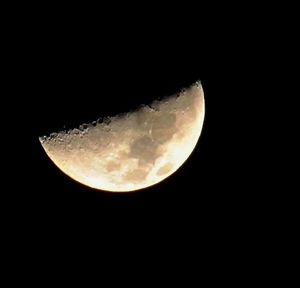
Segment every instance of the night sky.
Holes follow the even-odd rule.
[[[8,240],[3,249],[9,256],[4,266],[13,269],[9,282],[18,279],[25,283],[25,277],[37,278],[45,272],[50,274],[43,281],[51,280],[59,264],[64,275],[70,263],[62,261],[64,257],[80,269],[91,262],[87,259],[81,262],[80,256],[91,256],[99,285],[104,274],[97,264],[102,264],[114,274],[109,280],[124,279],[115,271],[130,268],[129,278],[140,276],[131,263],[150,274],[139,283],[144,288],[159,267],[162,275],[171,266],[169,279],[176,280],[185,266],[188,273],[182,287],[191,286],[186,283],[189,278],[197,285],[202,282],[202,274],[206,274],[211,284],[216,278],[224,284],[227,276],[236,281],[237,276],[249,273],[243,280],[248,281],[256,273],[264,274],[269,265],[267,261],[278,263],[279,248],[290,246],[274,242],[287,234],[277,229],[279,224],[286,226],[290,221],[283,218],[285,206],[281,202],[290,189],[277,187],[279,181],[267,166],[279,170],[278,158],[279,150],[272,144],[279,142],[282,124],[279,116],[282,109],[272,109],[271,103],[283,103],[285,93],[281,93],[279,102],[274,98],[270,88],[278,88],[273,73],[279,78],[290,70],[279,67],[277,58],[283,51],[274,51],[287,43],[278,33],[288,34],[291,29],[285,29],[281,5],[278,13],[273,13],[274,2],[264,10],[261,3],[257,7],[252,3],[209,2],[212,7],[206,7],[202,1],[189,5],[180,1],[174,1],[163,9],[163,2],[152,9],[150,3],[125,1],[117,3],[111,1],[112,9],[90,7],[83,12],[83,3],[67,5],[40,7],[36,4],[13,4],[12,17],[4,21],[3,30],[9,37],[1,45],[9,48],[1,55],[9,64],[4,70],[3,83],[9,86],[1,97],[1,111],[6,119],[2,124],[2,142],[10,148],[2,151],[3,158],[8,159],[8,165],[1,163],[4,172],[2,176],[1,201],[4,213],[2,236]],[[124,193],[105,192],[87,187],[71,179],[56,167],[43,150],[38,137],[64,129],[74,128],[102,117],[111,116],[138,108],[142,104],[176,93],[199,80],[202,84],[205,100],[205,116],[201,136],[193,153],[180,169],[161,183],[139,191]],[[271,146],[263,139],[276,129]],[[276,26],[267,18],[271,15],[280,24]],[[24,278],[15,268],[18,264],[24,272]],[[265,44],[272,35],[274,40],[270,45]],[[144,262],[152,264],[149,270],[145,268]],[[274,279],[274,270],[271,277],[266,273],[267,280]],[[273,226],[275,233],[268,233]],[[49,270],[43,263],[51,265]]]
[[[154,30],[150,27],[141,30],[130,27],[112,26],[109,30],[100,25],[98,30],[83,30],[79,27],[53,26],[46,24],[40,27],[36,26],[24,39],[27,48],[23,62],[24,88],[28,96],[23,98],[21,105],[29,106],[30,141],[28,157],[30,166],[25,169],[30,180],[26,194],[22,195],[24,214],[29,215],[30,221],[41,227],[47,224],[62,226],[76,225],[79,221],[93,226],[98,221],[104,225],[110,226],[120,222],[135,223],[137,227],[145,227],[149,224],[161,227],[191,227],[199,229],[201,225],[211,228],[233,218],[246,206],[245,197],[241,201],[245,204],[235,205],[241,194],[236,187],[235,176],[228,164],[232,159],[232,150],[239,149],[231,145],[230,140],[233,134],[228,127],[237,120],[227,112],[233,101],[232,95],[242,93],[237,79],[239,64],[234,66],[232,61],[235,51],[228,45],[230,38],[225,28],[219,27],[209,33],[204,29],[195,30],[171,26]],[[60,171],[47,156],[40,145],[38,137],[62,129],[73,128],[83,123],[88,123],[100,117],[111,116],[137,108],[142,104],[147,104],[156,99],[173,94],[192,84],[200,79],[205,93],[206,111],[202,133],[198,145],[184,165],[173,175],[158,185],[136,192],[120,194],[100,191],[89,188],[74,181]],[[235,91],[231,88],[236,81]]]

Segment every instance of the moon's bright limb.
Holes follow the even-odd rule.
[[[149,107],[145,106],[133,112],[113,117],[109,120],[101,123],[85,124],[76,129],[51,134],[50,137],[41,137],[40,141],[48,156],[61,170],[75,180],[90,187],[108,191],[123,192],[136,190],[148,187],[162,181],[176,171],[187,159],[195,147],[201,133],[204,117],[204,95],[200,81],[178,94],[153,103]]]

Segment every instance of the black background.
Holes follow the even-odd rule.
[[[242,227],[253,218],[253,213],[249,213],[257,196],[251,188],[251,181],[244,181],[244,171],[241,164],[250,154],[242,148],[244,124],[240,118],[248,109],[244,100],[252,94],[251,81],[244,71],[252,60],[250,54],[242,48],[251,48],[251,35],[247,34],[247,27],[237,30],[236,21],[218,21],[213,17],[200,17],[202,12],[192,13],[192,7],[187,7],[190,14],[181,20],[180,16],[171,13],[166,20],[166,13],[135,14],[135,18],[119,21],[96,17],[82,20],[76,16],[52,18],[43,14],[27,21],[28,25],[20,28],[19,52],[21,82],[19,87],[22,92],[19,102],[22,107],[26,107],[26,120],[29,125],[24,126],[24,134],[30,145],[22,150],[29,159],[22,166],[24,181],[20,199],[20,221],[25,221],[31,230],[44,234],[51,227],[61,233],[69,229],[89,227],[88,231],[103,237],[122,230],[126,239],[129,227],[134,235],[144,234],[158,237],[168,231],[187,236],[190,241],[198,241],[199,230],[207,236],[206,241],[214,241],[231,230],[242,232]],[[104,116],[110,116],[136,108],[141,104],[146,104],[157,98],[173,94],[197,81],[201,80],[205,95],[206,111],[202,133],[198,145],[184,165],[169,178],[155,186],[132,193],[113,193],[100,191],[81,185],[62,173],[45,154],[38,140],[39,136],[65,128],[72,128]]]
[[[165,9],[161,5],[152,9],[148,4],[113,4],[113,9],[86,7],[39,7],[26,4],[15,6],[11,17],[3,25],[10,39],[3,44],[10,50],[2,54],[9,63],[2,79],[10,86],[1,102],[2,113],[6,118],[2,128],[8,128],[9,134],[2,133],[3,142],[11,147],[3,152],[3,158],[8,161],[2,181],[8,181],[8,185],[3,184],[1,193],[5,224],[9,228],[7,233],[11,248],[5,247],[13,264],[20,263],[23,271],[31,260],[43,271],[41,263],[53,261],[55,267],[61,265],[64,274],[66,266],[62,258],[73,261],[81,268],[90,261],[78,261],[80,256],[90,256],[98,264],[103,264],[113,271],[117,267],[130,267],[131,262],[143,270],[145,266],[140,264],[152,259],[163,275],[169,266],[179,269],[186,265],[190,275],[199,278],[199,271],[210,276],[209,281],[242,275],[247,271],[251,274],[244,279],[253,279],[252,273],[265,274],[270,261],[278,264],[278,245],[274,240],[285,234],[278,230],[278,226],[288,224],[282,217],[289,206],[281,203],[288,186],[278,189],[279,180],[270,171],[267,163],[274,163],[274,170],[278,168],[277,149],[272,147],[278,138],[278,114],[283,109],[272,109],[271,104],[275,99],[269,88],[277,88],[276,76],[280,78],[288,69],[279,69],[278,58],[281,43],[287,45],[282,34],[286,35],[281,6],[274,12],[274,3],[264,8],[261,4],[213,3],[211,8],[202,2],[195,5],[178,5],[174,2]],[[39,136],[65,128],[71,128],[98,118],[130,110],[163,96],[172,94],[200,79],[205,93],[206,111],[202,134],[195,150],[183,166],[169,178],[155,186],[132,193],[109,193],[88,188],[74,181],[60,171],[45,154],[38,140]],[[277,129],[271,145],[264,144],[264,137],[269,135],[272,127]],[[271,117],[267,114],[270,110],[277,115]],[[254,266],[245,269],[244,263]]]

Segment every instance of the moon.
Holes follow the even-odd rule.
[[[200,136],[203,124],[205,110],[203,89],[199,81],[189,87],[176,94],[154,102],[148,106],[142,106],[136,110],[99,121],[82,125],[78,128],[60,132],[41,137],[39,139],[46,153],[59,169],[75,180],[90,187],[111,192],[127,192],[142,189],[157,184],[171,175],[185,162],[194,149]]]

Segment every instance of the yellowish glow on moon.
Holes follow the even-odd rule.
[[[204,117],[204,95],[200,81],[178,94],[153,103],[149,107],[145,106],[136,111],[110,118],[110,123],[99,123],[64,132],[54,133],[49,137],[41,137],[40,141],[45,151],[52,161],[66,174],[78,182],[93,188],[115,192],[125,192],[137,190],[151,186],[160,182],[175,172],[186,160],[194,150],[201,133]]]

